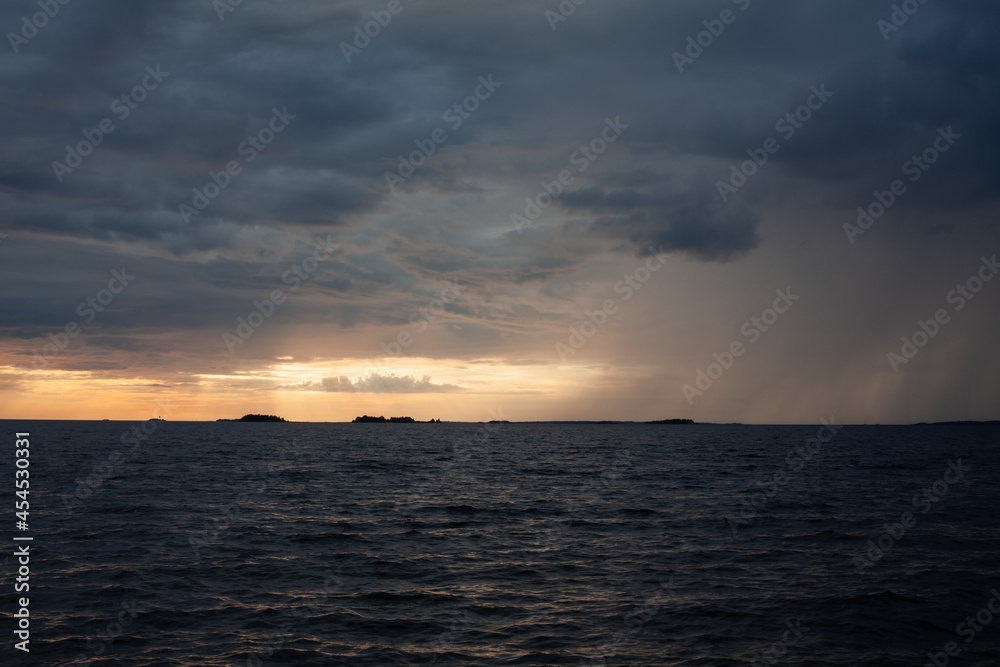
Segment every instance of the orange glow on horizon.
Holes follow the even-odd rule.
[[[335,362],[294,363],[285,358],[261,370],[200,373],[179,381],[111,374],[105,371],[33,370],[0,367],[0,373],[19,378],[14,388],[1,389],[3,417],[20,419],[143,420],[158,416],[172,421],[213,421],[220,418],[236,418],[248,413],[277,414],[292,421],[349,421],[361,414],[393,416],[409,415],[419,420],[484,421],[494,418],[509,418],[503,407],[514,404],[539,405],[574,393],[597,378],[601,371],[580,366],[555,367],[547,365],[510,366],[499,362],[480,361],[473,364],[463,361],[414,358],[395,359],[391,368],[372,369],[371,360],[342,360]],[[376,379],[417,384],[416,389],[374,391],[367,385],[335,391],[323,391],[323,378],[346,378],[338,382],[360,383],[377,372]],[[530,418],[540,418],[535,409]]]

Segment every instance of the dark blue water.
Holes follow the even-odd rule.
[[[1000,426],[846,427],[833,434],[816,426],[788,427],[521,424],[357,425],[146,422],[145,440],[129,434],[136,422],[0,422],[7,445],[0,466],[5,498],[4,539],[13,546],[14,431],[31,432],[31,654],[14,651],[13,547],[4,550],[0,664],[188,665],[722,665],[762,664],[918,666],[928,664],[1000,665],[1000,623],[987,608],[993,589],[1000,589]]]

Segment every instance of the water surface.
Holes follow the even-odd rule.
[[[32,636],[30,661],[5,644],[3,664],[180,665],[744,665],[771,649],[776,665],[924,665],[951,640],[962,649],[950,665],[1000,665],[1000,620],[982,626],[969,643],[955,626],[984,607],[992,589],[1000,587],[1000,523],[997,519],[1000,428],[993,426],[845,427],[824,443],[818,427],[672,426],[625,424],[331,424],[147,423],[145,440],[129,435],[138,422],[4,422],[4,432],[31,431]],[[11,558],[3,563],[2,610],[13,609]],[[865,555],[887,526],[897,535],[873,561]],[[13,481],[13,455],[2,460],[2,479]],[[959,461],[970,470],[958,481],[948,465]],[[895,527],[907,511],[914,519],[901,534]]]

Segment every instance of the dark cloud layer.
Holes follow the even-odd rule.
[[[874,182],[939,125],[955,125],[972,138],[966,159],[939,173],[940,195],[954,190],[943,185],[961,181],[963,198],[990,196],[996,173],[997,54],[989,30],[999,11],[987,2],[962,2],[930,7],[887,44],[874,23],[887,11],[863,2],[828,3],[804,9],[791,3],[754,3],[681,75],[671,57],[725,4],[628,2],[582,8],[553,33],[536,3],[430,2],[410,5],[348,65],[339,47],[367,17],[368,3],[246,3],[220,20],[209,2],[191,1],[152,6],[123,2],[65,6],[28,43],[5,55],[4,151],[0,169],[8,226],[104,240],[191,239],[167,244],[174,251],[231,247],[231,234],[206,234],[204,227],[228,224],[284,227],[349,225],[391,198],[383,173],[442,122],[441,111],[472,94],[479,75],[495,74],[504,86],[449,138],[448,148],[470,156],[457,174],[443,156],[416,173],[408,189],[449,192],[456,178],[482,188],[499,178],[534,195],[538,181],[565,166],[563,154],[589,140],[605,116],[624,113],[633,123],[628,135],[580,181],[593,189],[631,159],[641,161],[664,185],[610,194],[588,209],[586,191],[565,200],[596,223],[594,231],[631,238],[639,245],[657,241],[709,259],[754,248],[757,219],[752,196],[727,209],[710,196],[691,195],[669,186],[677,168],[712,184],[771,133],[774,119],[799,105],[812,84],[827,83],[837,94],[829,109],[772,159],[772,174],[834,175],[863,183]],[[296,118],[190,226],[182,221],[177,208],[235,158],[244,138],[264,127],[275,106]],[[57,182],[51,165],[105,117],[118,127],[75,171]],[[149,65],[170,73],[123,121],[111,112],[111,102],[141,82]],[[0,24],[15,27],[30,4],[4,3]],[[711,158],[721,162],[709,168],[683,158]]]

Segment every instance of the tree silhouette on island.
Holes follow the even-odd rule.
[[[247,414],[238,420],[228,419],[219,419],[216,421],[223,422],[281,422],[283,423],[288,421],[283,418],[275,415],[251,414]]]
[[[408,416],[400,417],[391,417],[387,419],[383,416],[376,417],[372,416],[364,415],[355,418],[352,423],[441,423],[440,419],[432,419],[428,422],[419,422]]]

